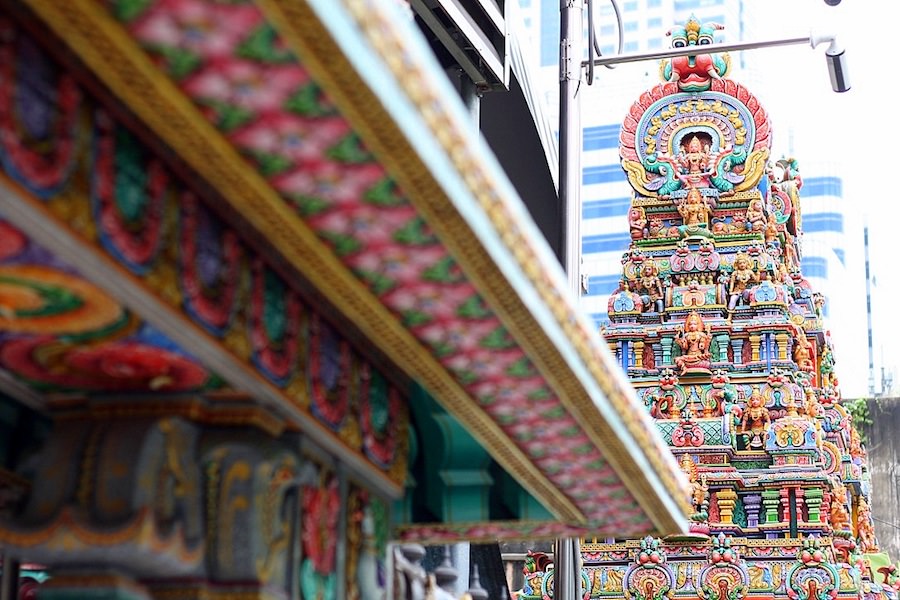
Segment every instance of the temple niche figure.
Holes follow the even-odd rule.
[[[675,158],[679,169],[679,178],[690,187],[709,187],[708,177],[711,171],[711,155],[709,142],[702,142],[697,135],[693,135]]]
[[[754,386],[750,397],[747,401],[747,405],[743,413],[739,431],[746,435],[746,444],[748,449],[763,449],[766,432],[771,420],[768,409],[765,405],[765,400],[759,390],[758,386]]]
[[[675,364],[680,370],[681,375],[691,372],[708,372],[710,365],[710,345],[712,338],[708,325],[704,326],[703,320],[697,312],[693,311],[688,315],[683,326],[676,335],[675,342],[682,349],[682,354],[675,358]]]
[[[879,549],[873,526],[871,511],[868,503],[864,497],[860,497],[857,509],[857,517],[856,521],[857,527],[857,536],[861,552],[866,553],[878,552]]]
[[[764,231],[767,222],[762,199],[758,197],[754,197],[750,201],[746,212],[745,225],[750,231],[759,232]]]
[[[684,226],[688,228],[708,227],[710,210],[698,188],[691,187],[686,198],[678,204],[678,212],[682,217]]]
[[[748,303],[750,298],[750,289],[752,285],[759,282],[759,275],[752,267],[752,263],[748,255],[744,253],[739,253],[734,260],[734,267],[728,281],[728,291],[729,301],[728,308],[729,312],[733,311],[739,303]]]
[[[813,372],[815,368],[812,357],[813,347],[807,338],[804,331],[801,327],[795,327],[795,333],[793,357],[800,370],[808,372]]]
[[[663,312],[664,308],[664,293],[663,286],[658,274],[658,269],[653,259],[648,259],[644,263],[640,270],[640,277],[635,283],[633,291],[641,297],[645,311],[650,311]]]

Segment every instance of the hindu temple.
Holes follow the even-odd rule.
[[[842,402],[834,349],[821,309],[826,300],[811,287],[800,266],[803,252],[802,181],[798,159],[773,155],[773,126],[765,108],[747,87],[728,78],[729,57],[702,52],[662,63],[661,83],[639,95],[622,122],[619,145],[622,169],[634,192],[626,224],[632,241],[622,257],[621,283],[608,302],[609,321],[601,332],[691,484],[693,510],[689,534],[631,539],[626,536],[584,538],[582,548],[584,598],[739,600],[745,598],[807,600],[896,597],[897,579],[892,568],[885,568],[873,531],[866,452]],[[520,598],[551,597],[553,570],[546,555],[531,555]],[[672,30],[673,47],[712,44],[716,26],[693,19]]]

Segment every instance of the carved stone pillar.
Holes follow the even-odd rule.
[[[733,518],[735,505],[737,500],[737,493],[731,488],[725,488],[716,492],[716,498],[719,506],[720,522],[723,524],[734,524]]]
[[[740,338],[731,340],[732,352],[733,352],[734,364],[737,365],[743,364],[743,348],[744,340]]]
[[[765,518],[764,523],[778,523],[779,521],[778,509],[779,503],[779,491],[777,490],[768,489],[763,491],[762,496],[762,503],[764,508]]]
[[[821,512],[821,508],[823,500],[823,493],[821,489],[817,488],[810,488],[805,491],[806,502],[808,510],[808,522],[813,523],[818,523],[824,520]]]
[[[756,362],[760,361],[760,349],[761,339],[760,335],[756,334],[750,335],[751,353],[751,362]]]
[[[662,365],[671,365],[673,361],[672,353],[673,343],[673,339],[670,337],[664,337],[661,339],[662,353]]]
[[[788,359],[788,350],[789,336],[785,333],[781,332],[775,335],[778,351],[777,355],[778,359],[783,361]]]
[[[744,504],[747,514],[747,523],[748,527],[756,527],[759,525],[761,501],[761,496],[757,494],[749,494],[743,497]]]

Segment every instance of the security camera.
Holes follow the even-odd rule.
[[[836,92],[840,93],[848,91],[851,87],[848,74],[844,49],[837,44],[836,39],[834,35],[819,35],[811,34],[810,39],[810,44],[814,48],[821,43],[829,41],[829,45],[825,52],[832,88]],[[836,0],[826,0],[826,2],[834,1]]]
[[[824,0],[826,5],[831,6],[836,6],[840,4],[841,0]]]
[[[841,48],[836,48],[834,44],[825,52],[832,87],[834,91],[840,93],[848,91],[851,87],[848,75],[845,51]]]

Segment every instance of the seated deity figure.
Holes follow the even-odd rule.
[[[640,295],[645,311],[650,311],[663,312],[664,308],[664,292],[662,282],[659,276],[657,267],[655,263],[652,259],[648,259],[644,263],[640,271],[640,275],[633,290]]]
[[[735,257],[733,270],[729,278],[728,287],[728,291],[729,301],[728,310],[733,311],[739,303],[745,303],[749,302],[750,296],[750,289],[752,285],[759,282],[759,274],[752,268],[752,264],[748,255],[744,253],[740,253]]]
[[[709,144],[704,144],[695,134],[682,149],[676,157],[676,162],[680,170],[679,178],[692,187],[697,186],[705,187],[709,185],[708,178],[710,171],[710,160],[711,156]]]
[[[849,531],[851,528],[851,522],[849,513],[845,504],[847,500],[847,494],[846,487],[836,478],[832,478],[832,485],[829,518],[833,531]]]
[[[675,358],[675,364],[680,370],[681,375],[691,372],[708,372],[710,367],[710,346],[712,339],[709,326],[705,325],[698,312],[694,311],[688,315],[683,326],[676,335],[675,342],[682,349],[682,354]]]
[[[768,409],[765,405],[765,400],[759,390],[758,386],[754,386],[750,397],[747,401],[747,405],[743,413],[739,431],[747,436],[747,445],[748,449],[763,449],[766,432],[771,420]]]
[[[766,217],[762,200],[761,198],[757,197],[751,199],[746,212],[746,227],[755,232],[760,232],[764,230],[766,225]]]
[[[691,187],[686,198],[678,204],[678,212],[682,217],[684,225],[689,228],[704,227],[708,227],[710,210],[701,194],[699,189],[695,187]]]

